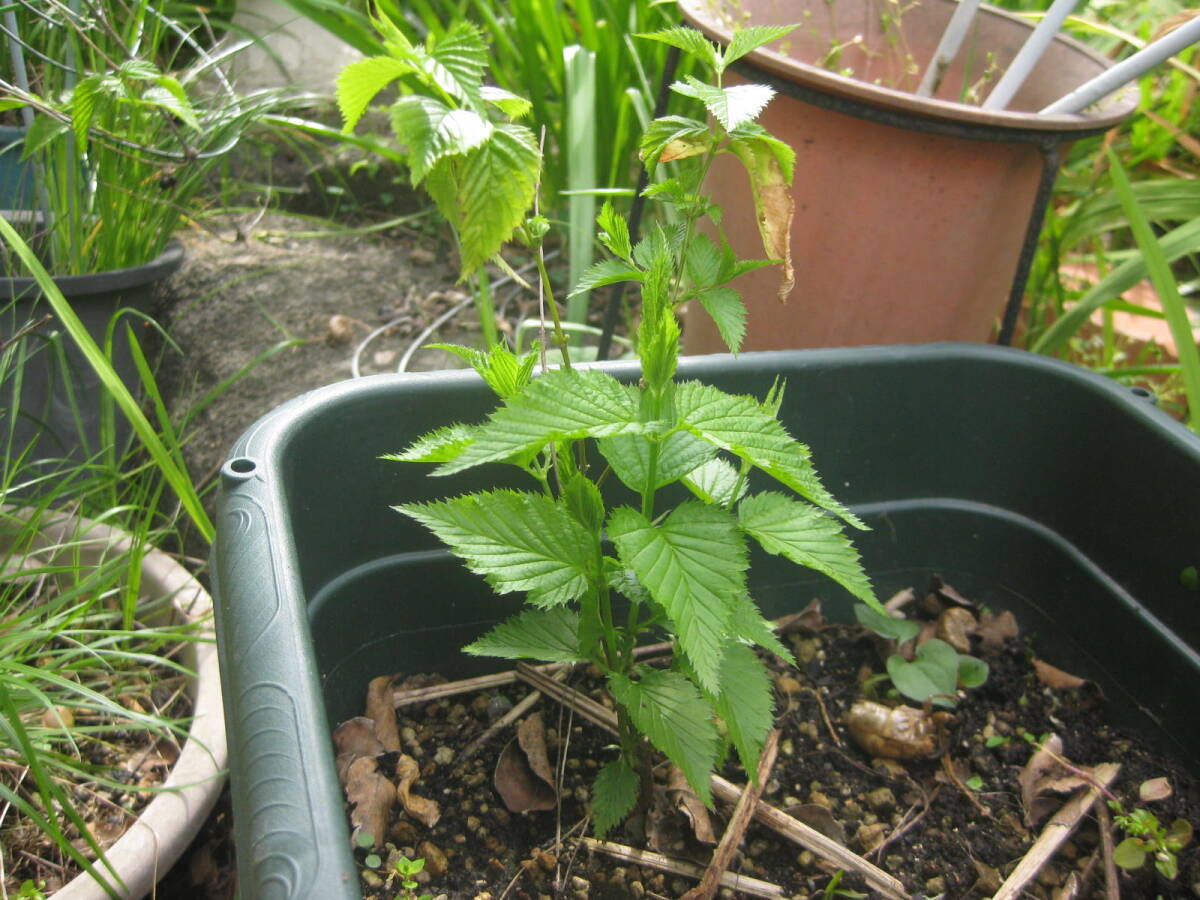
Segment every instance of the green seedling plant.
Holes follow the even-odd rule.
[[[886,661],[887,676],[899,693],[915,701],[951,709],[957,705],[957,689],[978,687],[986,681],[989,671],[987,664],[976,657],[960,653],[945,641],[934,638],[924,642],[917,648],[911,661],[896,653],[891,654]],[[855,613],[859,624],[882,637],[893,640],[899,645],[919,635],[920,627],[917,623],[885,614],[864,604],[855,604]]]
[[[1113,850],[1113,861],[1119,866],[1128,870],[1140,869],[1148,860],[1153,860],[1154,867],[1163,877],[1173,880],[1178,876],[1178,852],[1190,843],[1193,833],[1192,825],[1184,819],[1177,819],[1168,826],[1163,826],[1151,811],[1140,807],[1127,813],[1119,801],[1109,800],[1109,806],[1114,812],[1113,823],[1128,835]]]
[[[778,419],[785,388],[777,384],[762,398],[730,394],[698,381],[677,381],[680,304],[696,301],[710,313],[733,351],[739,347],[746,314],[730,280],[771,262],[738,260],[719,231],[720,213],[700,188],[715,155],[732,152],[745,164],[754,191],[766,252],[784,267],[782,294],[790,290],[791,272],[786,260],[794,152],[753,121],[774,93],[760,85],[722,86],[721,75],[734,60],[791,30],[774,27],[742,30],[723,52],[694,31],[677,27],[645,36],[692,53],[716,75],[711,83],[690,77],[673,85],[675,92],[698,102],[710,120],[671,115],[652,122],[641,140],[641,157],[649,168],[673,162],[676,171],[647,192],[679,213],[679,226],[658,226],[635,245],[626,222],[607,204],[598,215],[599,241],[611,256],[586,271],[577,292],[627,280],[641,288],[641,321],[635,334],[641,379],[629,384],[602,370],[573,368],[544,265],[539,271],[553,330],[547,340],[561,353],[561,366],[534,376],[535,357],[520,359],[504,346],[460,351],[499,395],[500,405],[482,425],[451,424],[433,431],[390,459],[437,465],[432,474],[445,477],[484,465],[503,464],[529,480],[530,490],[500,488],[395,508],[428,528],[499,594],[523,593],[527,607],[465,648],[472,655],[593,664],[600,670],[615,701],[620,749],[600,770],[592,792],[595,830],[603,835],[652,798],[652,747],[679,767],[698,796],[711,805],[710,775],[732,746],[746,772],[754,773],[774,712],[770,677],[754,646],[792,660],[751,596],[747,579],[750,544],[826,574],[866,603],[880,607],[842,525],[865,527],[820,482],[808,448],[790,435]],[[464,227],[476,190],[489,199],[511,187],[493,181],[511,178],[513,158],[483,170],[472,162],[486,139],[454,154],[431,128],[416,133],[433,158],[428,174],[455,224]],[[671,640],[675,651],[668,669],[636,661],[634,647],[652,636]],[[535,250],[549,224],[536,215],[515,227],[516,237]],[[488,258],[496,249],[479,247],[464,255],[464,266]],[[452,193],[448,180],[469,169],[477,173]],[[523,160],[530,145],[514,137],[503,140]],[[460,93],[481,89],[459,77]],[[699,227],[704,219],[715,229],[715,239]],[[464,121],[483,120],[477,108]],[[412,46],[391,38],[405,54]]]
[[[424,870],[425,864],[424,858],[411,859],[401,854],[394,863],[394,873],[401,879],[400,883],[404,893],[396,894],[396,900],[431,900],[433,894],[427,893],[418,896],[415,892],[419,885],[415,878],[417,874]]]

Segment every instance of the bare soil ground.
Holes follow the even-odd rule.
[[[399,227],[377,234],[340,234],[308,219],[272,213],[248,227],[205,231],[197,228],[183,235],[187,259],[168,287],[159,318],[172,342],[160,370],[161,387],[179,415],[197,408],[209,393],[231,379],[237,381],[195,417],[185,452],[193,477],[210,483],[237,437],[261,416],[306,391],[355,376],[364,375],[393,371],[416,337],[444,311],[467,297],[454,282],[456,269],[451,250],[434,235]],[[430,339],[473,340],[473,309],[469,305]],[[446,354],[424,350],[412,356],[409,369],[438,368],[455,364]]]

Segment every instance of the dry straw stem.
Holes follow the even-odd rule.
[[[704,872],[699,866],[671,858],[652,851],[640,850],[624,845],[585,837],[582,841],[588,850],[605,854],[621,861],[656,869],[671,874],[700,880]],[[725,872],[720,877],[720,887],[729,888],[751,896],[767,898],[785,898],[787,895],[780,886],[760,880]]]
[[[1017,900],[1024,888],[1054,855],[1062,844],[1068,838],[1104,791],[1112,784],[1120,770],[1120,764],[1102,763],[1095,767],[1091,775],[1094,783],[1071,798],[1052,818],[1043,830],[1038,839],[994,896],[992,900]]]
[[[750,822],[765,785],[774,766],[778,749],[779,731],[774,728],[770,733],[763,749],[756,772],[756,781],[744,790],[738,801],[720,842],[713,854],[699,885],[685,893],[680,900],[712,900],[722,883],[728,868]]]

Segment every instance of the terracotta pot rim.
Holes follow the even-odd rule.
[[[738,62],[744,66],[762,71],[785,83],[832,95],[850,103],[936,121],[1028,132],[1066,133],[1069,137],[1076,132],[1096,133],[1118,123],[1136,111],[1139,100],[1136,84],[1126,86],[1096,104],[1088,114],[1042,115],[1034,111],[984,110],[978,106],[927,97],[854,79],[798,60],[767,48],[759,48]],[[714,13],[725,0],[680,0],[679,6],[687,23],[723,46],[728,45],[733,30]],[[1097,76],[1113,63],[1091,48],[1068,36],[1059,34],[1054,43],[1087,58],[1097,66]],[[1004,21],[1031,32],[1034,27],[1030,22],[1010,12],[981,4],[977,15]]]
[[[119,875],[126,889],[121,895],[137,899],[148,894],[190,845],[218,799],[226,779],[227,745],[222,696],[212,613],[212,597],[178,561],[157,549],[149,549],[141,559],[142,596],[171,597],[179,621],[198,624],[197,639],[185,645],[182,663],[196,673],[189,686],[193,699],[193,717],[186,742],[162,789],[104,855]],[[85,561],[126,551],[132,543],[130,535],[120,530],[79,516],[48,514],[41,530],[44,541],[39,550],[46,552],[69,540]],[[108,900],[110,894],[85,872],[51,895],[57,900]],[[29,512],[8,506],[0,506],[4,516],[25,517]],[[111,878],[103,864],[97,864],[97,871]]]

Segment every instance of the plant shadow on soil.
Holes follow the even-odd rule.
[[[1111,790],[1128,809],[1137,806],[1139,784],[1165,776],[1174,794],[1146,805],[1164,825],[1177,818],[1200,822],[1200,789],[1188,770],[1136,738],[1104,724],[1109,705],[1094,685],[1051,687],[1036,674],[1029,638],[1014,637],[983,655],[991,670],[987,683],[963,696],[936,758],[880,761],[858,747],[846,727],[849,708],[861,697],[864,674],[883,669],[878,647],[858,626],[800,627],[786,637],[800,662],[797,670],[772,662],[781,748],[763,798],[840,841],[902,881],[913,897],[990,898],[1045,826],[1049,815],[1032,825],[1025,819],[1020,776],[1035,750],[1027,736],[1061,736],[1064,755],[1079,767],[1119,761],[1122,769]],[[505,688],[400,706],[398,724],[402,747],[378,756],[380,772],[391,774],[401,753],[415,758],[423,776],[412,791],[439,803],[442,817],[429,829],[396,807],[376,869],[365,869],[368,900],[392,900],[396,886],[378,886],[398,853],[428,860],[421,890],[453,900],[574,898],[679,897],[695,882],[627,863],[618,863],[580,848],[594,773],[614,754],[613,737],[595,725],[567,718],[563,708],[544,698],[534,708],[544,719],[550,764],[565,753],[559,809],[521,814],[508,811],[492,783],[497,757],[513,736],[512,726],[498,733],[463,765],[454,756],[486,730],[491,720],[530,692],[520,682]],[[736,871],[782,886],[784,897],[821,897],[835,869],[754,822],[741,842]],[[1093,813],[1021,896],[1050,899],[1091,863],[1083,897],[1105,897],[1099,830]],[[1193,897],[1200,874],[1200,849],[1192,842],[1179,853],[1180,876],[1173,882],[1159,876],[1151,865],[1118,875],[1123,897]],[[697,844],[682,814],[669,809],[656,849],[705,865],[710,849]],[[612,708],[595,673],[572,675],[571,685]],[[746,774],[730,763],[723,774],[733,783],[746,784]],[[869,891],[860,876],[846,876],[841,888]],[[636,846],[645,842],[618,829],[609,839]],[[399,687],[423,687],[431,677],[417,674]],[[1052,796],[1051,810],[1067,802],[1069,793]]]

